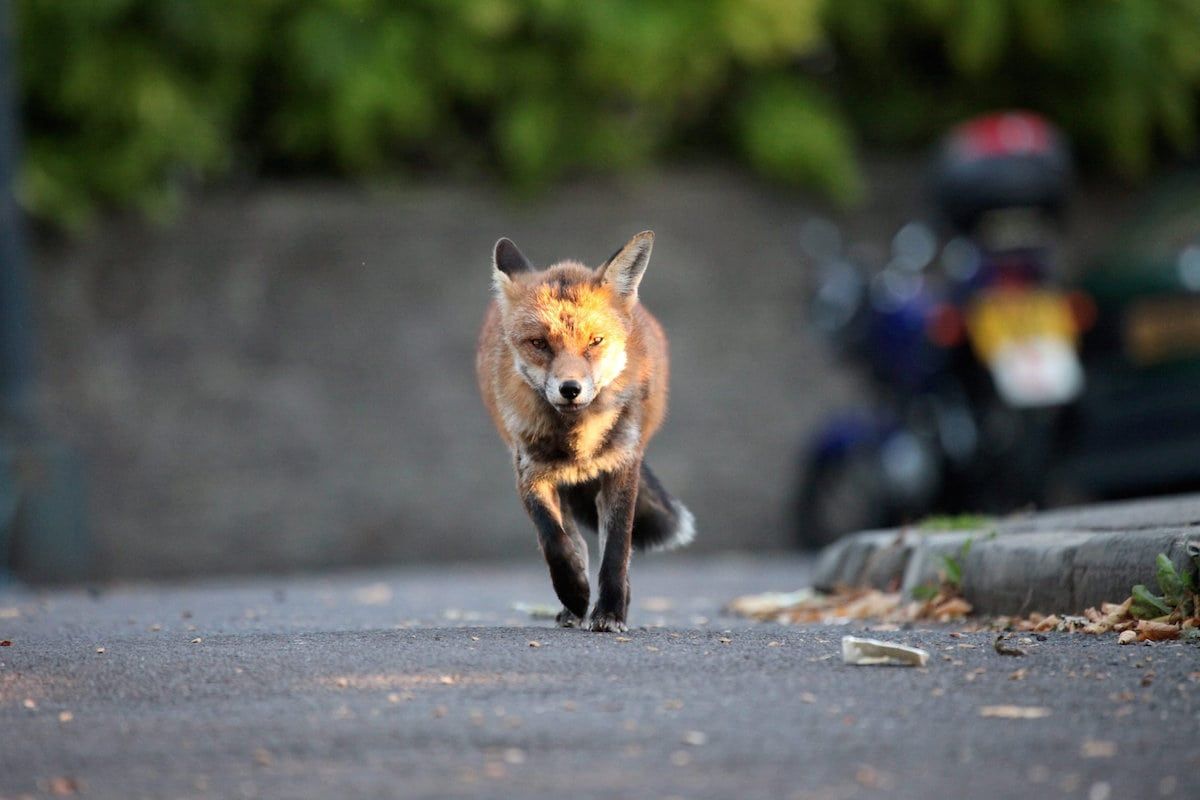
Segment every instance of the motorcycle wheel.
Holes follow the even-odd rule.
[[[795,531],[797,546],[806,550],[820,549],[846,534],[885,526],[892,520],[885,494],[878,454],[871,450],[858,450],[818,463],[812,463],[806,471],[798,496]]]

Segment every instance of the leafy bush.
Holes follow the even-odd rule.
[[[1200,78],[1200,13],[1192,0],[1140,3],[1099,0],[556,0],[149,0],[17,0],[27,157],[20,194],[35,215],[69,227],[83,225],[101,207],[135,207],[153,215],[170,213],[182,188],[236,170],[267,172],[321,171],[361,177],[394,176],[424,170],[500,174],[515,190],[531,191],[568,172],[628,169],[680,151],[728,153],[777,180],[812,187],[844,203],[861,192],[854,151],[856,135],[887,144],[918,145],[968,113],[998,106],[1033,106],[1061,121],[1097,161],[1133,175],[1146,171],[1160,143],[1186,152],[1195,144],[1196,91]]]

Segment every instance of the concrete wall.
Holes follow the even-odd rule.
[[[654,228],[658,237],[641,296],[669,330],[673,353],[672,411],[648,458],[667,485],[694,509],[699,525],[698,550],[787,545],[787,502],[797,478],[797,452],[804,435],[826,412],[851,396],[850,380],[832,369],[823,348],[806,330],[795,232],[811,208],[735,174],[691,170],[561,188],[534,205],[516,204],[493,188],[437,185],[379,194],[314,184],[220,193],[199,199],[166,228],[120,220],[73,244],[43,244],[39,258],[46,421],[81,449],[90,464],[90,502],[102,576],[130,576],[310,568],[387,561],[493,557],[538,558],[532,529],[515,499],[509,461],[476,396],[472,362],[476,332],[488,294],[490,248],[499,235],[510,235],[537,264],[571,256],[596,264],[639,229]],[[883,165],[872,170],[875,199],[847,222],[858,234],[889,232],[920,205],[914,169]]]

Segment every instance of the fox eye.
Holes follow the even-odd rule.
[[[604,338],[600,336],[594,336],[591,340],[588,347],[594,347],[598,346],[604,342]]]
[[[539,351],[544,351],[548,349],[549,345],[546,339],[542,338],[535,338],[530,340],[529,339],[529,344]]]

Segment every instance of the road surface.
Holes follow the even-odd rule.
[[[1197,797],[1200,768],[1200,647],[1179,643],[1120,647],[1111,639],[1057,633],[1028,643],[1025,658],[999,656],[988,637],[939,626],[874,634],[931,650],[929,668],[850,667],[840,663],[840,637],[857,627],[781,627],[723,617],[719,606],[737,593],[802,586],[811,564],[798,558],[721,559],[668,556],[635,563],[633,629],[625,637],[554,628],[512,605],[550,603],[549,583],[532,552],[527,563],[511,566],[467,566],[181,585],[0,593],[0,690],[0,798],[71,796],[94,798],[815,798],[904,797],[1043,798]],[[1044,715],[1014,719],[982,715],[991,706],[1028,708],[987,712]]]

